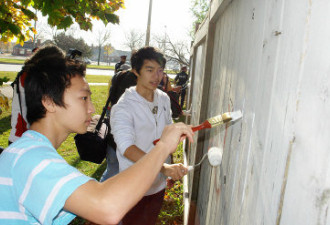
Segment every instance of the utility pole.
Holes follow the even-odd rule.
[[[36,39],[35,41],[36,37],[36,35],[34,32],[33,43],[33,48],[37,47],[36,46]],[[34,21],[34,28],[36,31],[37,27],[37,23],[35,19]],[[38,13],[37,9],[35,13],[37,16],[37,11]]]
[[[149,46],[150,38],[150,28],[151,20],[152,4],[152,0],[150,0],[149,4],[149,8],[148,21],[147,26],[146,37],[145,46]]]

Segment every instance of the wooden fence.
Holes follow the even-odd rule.
[[[192,47],[190,68],[191,84],[186,105],[192,108],[192,116],[185,121],[195,126],[210,117],[229,111],[242,110],[243,118],[237,122],[205,131],[199,131],[193,144],[185,144],[186,161],[190,165],[196,164],[211,147],[218,146],[224,149],[222,164],[218,167],[213,167],[205,160],[200,168],[190,173],[185,181],[186,187],[185,224],[218,225],[317,225],[330,224],[329,204],[330,200],[330,0],[213,0],[207,18],[200,26]]]

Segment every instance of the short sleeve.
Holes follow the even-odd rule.
[[[64,211],[63,208],[68,197],[80,186],[92,179],[78,171],[77,169],[69,165],[62,157],[58,155],[54,149],[38,148],[40,149],[33,149],[33,154],[24,154],[17,162],[15,167],[13,167],[13,174],[15,174],[13,181],[15,182],[14,186],[20,194],[19,198],[19,202],[23,210],[27,211],[40,221],[41,224],[56,224],[55,221],[70,222],[76,215]]]

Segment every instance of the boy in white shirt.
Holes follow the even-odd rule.
[[[123,171],[129,168],[141,159],[145,155],[152,150],[154,146],[152,142],[160,137],[166,125],[172,124],[170,100],[167,94],[157,88],[163,77],[163,71],[166,61],[162,53],[158,52],[154,47],[144,47],[133,53],[131,57],[132,72],[137,76],[137,85],[126,90],[117,103],[112,109],[110,118],[111,130],[117,145],[117,155],[119,163],[119,171]],[[167,177],[171,177],[174,181],[180,179],[189,171],[181,164],[170,164],[170,158],[168,158],[164,164],[160,172],[154,181],[151,187],[146,193],[143,199],[132,209],[126,214],[122,221],[122,225],[128,225],[132,224],[137,225],[150,225],[155,224],[162,205],[166,184]]]

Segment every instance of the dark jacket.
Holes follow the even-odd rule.
[[[176,75],[175,80],[176,84],[180,86],[184,85],[188,81],[189,77],[187,73],[183,71],[182,71]]]
[[[122,65],[126,62],[119,61],[121,62],[116,63],[115,66],[115,75],[117,73],[121,65]]]

